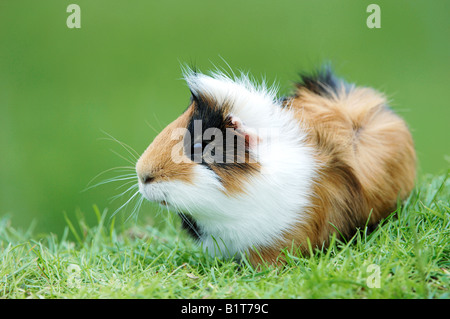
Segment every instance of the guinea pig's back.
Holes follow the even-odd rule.
[[[327,240],[330,233],[338,229],[340,234],[351,235],[357,227],[363,227],[367,224],[375,224],[394,211],[399,198],[404,199],[414,187],[416,167],[416,159],[412,137],[404,121],[387,107],[386,99],[381,93],[369,88],[360,88],[329,78],[315,86],[299,85],[297,94],[288,102],[300,124],[308,134],[308,142],[315,150],[315,157],[320,167],[313,189],[310,220],[307,224],[299,225],[299,234],[307,233],[312,242],[320,243]]]

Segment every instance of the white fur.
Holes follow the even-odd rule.
[[[150,200],[166,201],[175,209],[193,215],[203,234],[202,245],[211,254],[219,254],[229,256],[246,252],[253,247],[270,246],[295,224],[305,219],[306,208],[310,203],[311,189],[316,170],[316,166],[313,156],[313,150],[304,143],[305,134],[289,108],[282,108],[277,100],[275,89],[267,89],[264,85],[256,86],[244,75],[234,80],[220,73],[214,73],[212,77],[187,71],[185,78],[191,90],[195,93],[205,93],[212,97],[220,104],[225,101],[232,101],[232,114],[239,117],[245,125],[255,130],[261,139],[255,154],[262,167],[261,173],[253,176],[245,186],[245,193],[235,196],[227,195],[216,174],[202,165],[195,165],[195,177],[193,185],[178,181],[163,182],[140,186],[144,196]]]

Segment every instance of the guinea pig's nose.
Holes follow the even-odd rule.
[[[143,184],[147,184],[153,182],[155,178],[153,175],[149,174],[143,174],[140,178]]]

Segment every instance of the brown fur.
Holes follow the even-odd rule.
[[[157,136],[141,156],[136,166],[136,169],[139,177],[150,175],[154,180],[154,182],[172,180],[180,180],[191,184],[193,176],[192,169],[196,164],[187,160],[187,158],[181,148],[179,154],[184,160],[176,161],[172,161],[172,150],[177,144],[181,147],[183,137],[181,134],[178,139],[172,139],[172,132],[177,128],[186,128],[188,122],[192,114],[193,109],[190,106],[182,115],[170,124],[160,133]]]
[[[286,102],[286,106],[292,108],[300,124],[308,132],[308,142],[316,151],[315,157],[320,166],[319,173],[315,181],[308,220],[299,221],[274,247],[258,247],[258,254],[254,250],[249,252],[250,261],[254,264],[260,263],[262,259],[269,262],[276,262],[281,250],[286,247],[291,247],[292,243],[307,254],[309,240],[313,248],[327,244],[331,234],[336,232],[336,227],[344,237],[351,236],[357,228],[376,224],[395,210],[398,198],[405,199],[414,186],[416,163],[413,141],[410,133],[404,121],[386,107],[386,100],[380,93],[368,88],[347,88],[341,82],[335,93],[331,90],[324,95],[299,86],[296,96]]]

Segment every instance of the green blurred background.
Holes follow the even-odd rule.
[[[99,173],[110,168],[129,164],[115,152],[130,158],[119,144],[108,140],[103,131],[130,145],[140,154],[157,134],[151,127],[159,130],[180,114],[188,104],[189,94],[181,75],[181,63],[195,64],[203,71],[219,66],[227,68],[222,58],[235,70],[247,70],[258,79],[266,77],[269,82],[276,81],[281,86],[280,95],[289,93],[299,71],[309,71],[330,60],[337,74],[356,84],[374,87],[386,93],[391,99],[391,106],[407,120],[413,132],[420,161],[419,175],[442,172],[448,168],[450,111],[448,99],[450,44],[450,1],[377,0],[329,1],[210,1],[162,1],[44,0],[36,1],[0,0],[0,216],[9,214],[16,226],[26,228],[35,219],[38,231],[60,234],[66,225],[63,212],[72,218],[77,211],[82,211],[88,220],[94,220],[93,204],[112,213],[118,206],[126,201],[125,197],[111,203],[111,197],[119,193],[118,184],[106,185],[82,192],[90,180]],[[381,29],[370,29],[366,26],[367,6],[374,2],[381,6]],[[70,29],[66,26],[67,6],[76,2],[81,8],[81,29]],[[140,213],[141,217],[153,216],[154,207],[145,205]],[[130,211],[118,214],[124,219]]]

